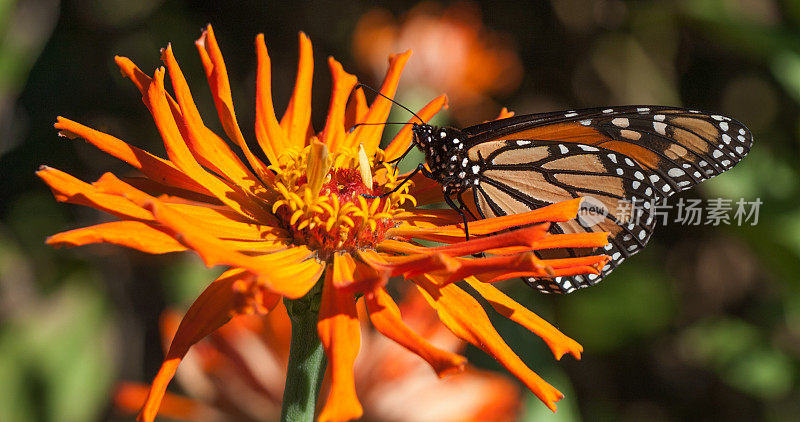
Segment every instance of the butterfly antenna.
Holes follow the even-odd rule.
[[[407,125],[412,123],[404,122],[365,122],[361,123],[357,123],[348,131],[351,132],[357,128],[357,127],[367,125]]]
[[[395,104],[412,114],[415,117],[423,124],[426,122],[418,116],[415,112],[403,105],[391,98],[383,94],[379,91],[373,88],[362,83],[358,83],[354,89],[365,88],[378,95],[385,98]]]

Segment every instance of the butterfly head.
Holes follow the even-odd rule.
[[[436,156],[448,156],[459,153],[463,148],[463,140],[465,137],[458,129],[447,127],[440,127],[427,124],[415,124],[412,126],[413,140],[413,144],[426,154],[427,158],[433,158]]]

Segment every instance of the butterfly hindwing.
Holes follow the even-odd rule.
[[[601,275],[573,276],[557,277],[553,279],[525,279],[532,285],[545,293],[567,293],[596,283],[628,257],[634,254],[644,246],[652,233],[654,222],[650,212],[650,202],[654,197],[655,191],[643,168],[633,161],[611,150],[588,145],[550,141],[502,140],[482,144],[474,151],[481,161],[480,183],[473,187],[473,196],[479,211],[484,218],[523,212],[558,202],[579,197],[585,197],[582,207],[589,212],[578,219],[562,223],[553,223],[551,233],[599,232],[604,231],[610,232],[610,243],[606,248],[589,251],[578,251],[571,249],[556,249],[539,252],[541,258],[563,258],[582,255],[603,253],[611,256],[612,260]],[[630,205],[628,216],[624,221],[619,218],[621,203]],[[485,157],[481,151],[489,152]]]
[[[484,217],[518,213],[574,197],[590,197],[601,202],[608,212],[594,225],[586,225],[580,220],[553,224],[551,231],[557,233],[610,231],[610,243],[604,250],[590,251],[610,255],[612,260],[599,276],[591,275],[525,280],[543,292],[566,293],[595,284],[627,258],[644,247],[655,226],[650,210],[654,201],[667,197],[730,169],[748,153],[752,144],[752,136],[745,126],[730,117],[673,107],[651,106],[625,106],[538,114],[514,117],[473,126],[460,131],[465,135],[468,159],[481,165],[480,184],[473,187],[475,203]],[[635,222],[621,221],[618,208],[626,203],[641,214]],[[576,250],[562,249],[543,252],[541,257],[552,258],[575,256]]]

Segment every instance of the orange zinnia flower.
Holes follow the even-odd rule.
[[[269,311],[282,299],[287,300],[293,320],[318,312],[316,331],[328,358],[331,388],[318,419],[336,421],[358,418],[363,412],[354,387],[353,366],[361,342],[355,299],[363,294],[371,323],[381,333],[425,359],[440,376],[464,368],[465,358],[434,347],[404,324],[396,304],[384,288],[390,277],[401,276],[413,282],[446,327],[459,337],[491,354],[554,411],[562,394],[529,369],[495,331],[481,305],[455,282],[463,279],[501,313],[541,336],[557,358],[568,352],[579,358],[582,346],[496,289],[491,283],[520,275],[536,277],[597,273],[608,261],[606,255],[547,260],[537,258],[533,251],[550,248],[594,248],[607,244],[606,233],[548,235],[548,222],[572,220],[577,214],[580,198],[521,214],[471,222],[469,229],[475,238],[465,242],[459,216],[453,211],[415,208],[417,204],[438,201],[439,186],[421,178],[383,198],[367,199],[363,195],[377,195],[395,188],[402,180],[386,162],[398,156],[411,144],[411,129],[407,125],[383,151],[379,147],[383,126],[369,125],[347,132],[357,122],[385,122],[392,102],[380,96],[369,106],[361,89],[353,91],[357,79],[331,57],[328,61],[334,81],[326,125],[320,133],[310,127],[311,81],[313,64],[310,40],[301,33],[299,69],[295,89],[283,119],[276,119],[271,98],[270,61],[262,34],[257,37],[256,139],[270,165],[251,151],[238,126],[225,65],[210,25],[196,42],[224,131],[248,160],[245,165],[223,139],[205,126],[169,45],[162,53],[163,66],[150,78],[127,58],[117,57],[117,64],[139,89],[163,139],[169,159],[159,158],[111,136],[59,116],[55,126],[63,136],[83,139],[138,169],[146,177],[122,179],[108,173],[90,185],[54,168],[44,167],[37,174],[51,187],[57,200],[91,206],[116,216],[121,220],[56,234],[48,239],[48,244],[73,246],[99,242],[114,243],[152,253],[194,250],[208,266],[221,265],[229,268],[199,296],[182,320],[140,414],[140,420],[153,421],[172,375],[190,346],[226,323],[233,315]],[[393,97],[401,72],[411,52],[392,56],[381,93]],[[445,105],[444,95],[431,101],[418,115],[427,120]],[[175,97],[166,92],[164,80],[168,72]],[[435,241],[444,245],[425,248],[417,240]],[[473,259],[472,255],[486,252],[489,257]]]
[[[286,310],[280,303],[266,315],[240,315],[191,348],[175,377],[190,397],[166,393],[160,414],[174,419],[199,421],[228,420],[274,421],[279,419],[283,386],[281,382],[286,376],[291,326]],[[365,419],[376,421],[412,422],[452,420],[465,421],[515,421],[522,404],[519,388],[504,376],[468,367],[465,372],[438,379],[423,361],[397,344],[370,328],[362,300],[359,305],[362,339],[362,347],[354,367],[357,392],[363,404]],[[398,305],[408,326],[445,351],[458,353],[466,344],[454,336],[441,324],[419,294],[410,289]],[[143,384],[124,382],[117,388],[114,398],[116,407],[125,412],[136,412],[145,400],[149,387]],[[178,326],[180,315],[175,312],[165,312],[160,320],[163,345],[168,346]]]
[[[486,116],[493,104],[489,96],[511,94],[522,81],[522,63],[509,35],[492,30],[484,25],[479,6],[472,2],[460,1],[444,7],[437,2],[422,2],[398,18],[383,8],[374,8],[360,17],[352,38],[354,57],[362,68],[368,70],[378,79],[385,66],[384,61],[387,53],[409,49],[415,50],[415,60],[406,68],[404,82],[412,88],[426,87],[434,92],[446,92],[456,106],[454,113],[458,119],[467,122],[474,122],[477,116]]]

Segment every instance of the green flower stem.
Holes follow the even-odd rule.
[[[288,422],[313,422],[315,414],[316,403],[326,366],[326,357],[317,332],[317,325],[322,289],[322,280],[303,297],[295,300],[283,299],[291,320],[291,341],[288,367],[282,406],[281,421]]]

